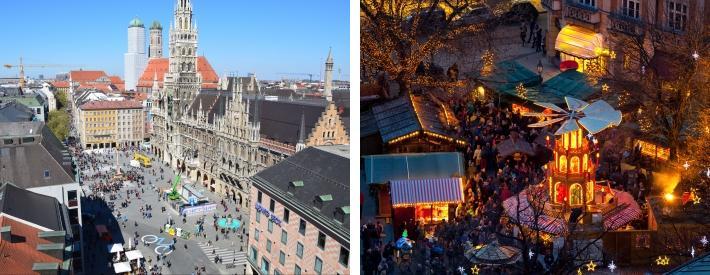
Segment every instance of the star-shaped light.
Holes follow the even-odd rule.
[[[530,249],[528,254],[530,259],[532,259],[535,254],[532,250],[531,251]]]
[[[693,52],[692,56],[696,61],[699,59],[699,55],[697,51],[694,51],[694,54]]]
[[[614,272],[614,270],[618,267],[614,264],[613,259],[610,264],[609,263],[608,267],[613,274]]]
[[[688,162],[686,160],[685,163],[683,166],[685,169],[686,170],[688,170],[690,166]]]
[[[615,59],[616,58],[616,54],[615,51],[611,51],[610,53],[610,57],[611,59]]]
[[[608,92],[609,88],[609,86],[605,83],[600,87],[602,88],[602,92],[604,93]]]
[[[474,265],[471,269],[473,275],[478,275],[480,271],[479,267],[476,265]]]
[[[694,248],[695,247],[691,246],[691,257],[694,258],[695,252]]]
[[[459,265],[458,270],[460,273],[461,274],[465,274],[465,270],[461,265],[460,267]]]
[[[700,241],[704,248],[708,243],[709,242],[706,236],[703,236],[700,240]]]
[[[669,264],[669,260],[671,260],[666,256],[659,256],[656,260],[656,264],[664,266]]]
[[[701,200],[701,198],[695,194],[693,192],[693,204],[699,204]]]
[[[587,271],[595,271],[596,266],[597,266],[594,262],[590,260],[590,262],[584,266],[588,267],[587,268]]]
[[[577,275],[582,275],[583,274],[581,270],[581,269],[580,267],[577,271]]]

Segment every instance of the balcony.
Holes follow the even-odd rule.
[[[579,3],[573,0],[567,0],[566,4],[565,17],[583,22],[592,24],[596,24],[600,22],[600,15],[599,10],[595,7]]]
[[[630,13],[624,10],[620,10],[622,11],[611,12],[608,17],[610,21],[608,29],[630,35],[635,36],[639,36],[643,35],[643,29],[642,27],[643,23],[640,18],[636,18],[628,15]]]
[[[561,5],[560,0],[542,0],[541,2],[544,7],[549,10],[553,11],[557,11],[561,10]]]

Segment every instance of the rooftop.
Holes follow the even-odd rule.
[[[140,101],[131,100],[111,101],[106,100],[102,101],[90,101],[80,106],[80,109],[85,110],[104,110],[125,109],[142,109],[142,105]]]
[[[106,73],[103,71],[90,71],[81,70],[77,71],[71,71],[69,74],[71,81],[80,82],[91,82],[99,80],[102,77],[108,77]]]
[[[154,58],[149,60],[148,64],[140,77],[138,82],[137,87],[152,88],[154,78],[157,73],[157,81],[159,84],[159,88],[163,86],[164,75],[169,69],[169,58]],[[218,76],[204,55],[197,58],[197,72],[201,74],[202,80],[202,89],[216,89],[219,80]]]
[[[294,155],[258,173],[252,177],[255,187],[274,198],[312,223],[345,246],[349,245],[349,208],[344,208],[350,206],[349,195],[349,158],[346,153],[349,149],[343,145],[333,146],[309,147],[300,151]],[[323,205],[314,205],[317,200]],[[295,181],[299,184],[290,184]]]
[[[62,206],[56,199],[56,198],[40,194],[27,190],[21,188],[9,183],[5,183],[0,188],[0,212],[14,217],[43,227],[50,230],[59,231],[65,230],[65,224]]]

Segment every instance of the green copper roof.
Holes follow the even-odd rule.
[[[322,195],[318,196],[320,200],[324,202],[327,201],[332,201],[332,195],[328,194],[324,195]]]
[[[150,29],[152,30],[153,29],[161,29],[162,31],[162,27],[161,24],[157,21],[153,21],[152,25]]]
[[[137,17],[134,18],[134,19],[129,22],[129,28],[134,27],[139,27],[143,28],[144,26],[141,20]]]

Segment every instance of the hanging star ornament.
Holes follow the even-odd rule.
[[[694,194],[693,195],[693,204],[699,204],[701,200],[702,199],[698,196]]]
[[[535,254],[532,250],[531,251],[530,249],[528,254],[530,259],[532,259]]]
[[[686,170],[688,170],[690,166],[688,162],[686,160],[685,163],[683,166],[685,169]]]
[[[459,265],[458,270],[460,274],[465,274],[465,269],[461,266],[460,267]]]
[[[602,88],[602,92],[605,93],[609,91],[609,86],[605,83],[600,87]]]
[[[580,267],[577,271],[577,275],[582,275],[583,274],[581,270],[581,269]]]
[[[614,263],[613,260],[612,260],[610,264],[609,263],[608,267],[613,274],[614,272],[617,267]]]
[[[474,265],[471,269],[473,275],[478,275],[480,271],[479,267],[476,265]]]
[[[587,271],[595,271],[596,266],[597,266],[594,262],[590,260],[590,262],[584,266],[588,267],[587,268]]]
[[[709,242],[706,236],[703,236],[700,241],[704,248],[708,243]]]
[[[669,264],[669,260],[671,260],[666,256],[659,256],[656,260],[656,264],[659,265],[664,266]]]

